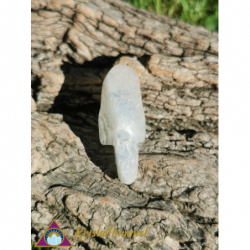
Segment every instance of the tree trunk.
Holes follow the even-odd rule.
[[[164,250],[191,249],[218,249],[218,207],[217,203],[218,189],[218,33],[212,33],[201,27],[197,27],[159,15],[135,8],[121,1],[101,0],[66,0],[62,1],[48,0],[32,0],[32,174],[32,239],[37,242],[54,218],[73,245],[72,249],[160,249]],[[101,145],[99,141],[98,122],[101,88],[104,77],[113,65],[120,63],[128,65],[135,69],[139,77],[146,119],[147,132],[145,142],[140,145],[139,169],[136,181],[130,186],[121,183],[117,177],[113,147]],[[96,230],[100,227],[104,232],[109,227],[130,231],[144,231],[148,226],[147,237],[91,237],[87,236],[74,238],[78,226]]]

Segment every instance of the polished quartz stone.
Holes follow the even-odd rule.
[[[142,102],[139,79],[134,69],[125,65],[120,64],[113,67],[109,72],[104,80],[101,96],[101,106],[99,114],[99,135],[101,144],[106,145],[113,145],[115,150],[115,156],[118,175],[121,182],[129,185],[135,181],[138,171],[138,143],[144,141],[145,137],[145,117]]]

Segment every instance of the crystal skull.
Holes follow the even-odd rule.
[[[118,176],[122,183],[129,185],[135,181],[138,171],[138,143],[143,142],[145,138],[145,117],[142,102],[139,79],[135,70],[128,66],[120,64],[113,67],[106,76],[103,83],[101,97],[101,106],[98,119],[99,127],[99,135],[101,144],[106,145],[113,145],[115,152],[115,156]]]

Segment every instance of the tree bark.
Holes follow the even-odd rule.
[[[212,33],[201,27],[197,27],[159,15],[135,8],[121,1],[101,0],[86,1],[68,0],[58,1],[32,0],[32,9],[32,132],[32,240],[37,241],[54,218],[73,245],[72,249],[174,249],[218,249],[218,206],[217,202],[218,190],[218,33]],[[103,79],[112,66],[120,63],[128,65],[135,69],[139,76],[146,119],[147,132],[145,142],[140,145],[139,172],[135,182],[128,186],[121,183],[117,177],[113,147],[100,145],[98,130],[98,116],[100,105],[100,96]],[[118,230],[135,231],[148,229],[146,237],[78,237],[74,237],[78,226],[94,230],[117,226]]]

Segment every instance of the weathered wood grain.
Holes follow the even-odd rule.
[[[107,0],[79,1],[72,0],[54,1],[37,1],[32,1],[32,147],[32,237],[36,242],[54,218],[74,245],[73,249],[195,249],[218,249],[218,51],[218,34],[178,21],[142,10],[138,10],[124,2]],[[136,182],[129,186],[122,184],[117,178],[113,148],[109,146],[102,146],[99,141],[98,126],[98,116],[100,105],[100,96],[103,79],[112,66],[121,63],[134,68],[139,76],[146,119],[147,130],[146,139],[140,146],[139,172]],[[74,239],[78,225],[94,230],[101,226],[102,230],[112,225],[124,230],[143,230],[148,226],[147,237],[121,238],[110,237],[94,238],[86,236]]]

